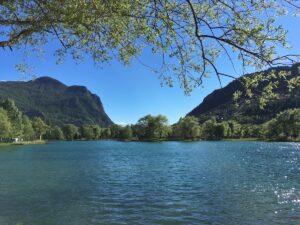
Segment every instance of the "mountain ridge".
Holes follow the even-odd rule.
[[[242,123],[252,123],[259,124],[265,122],[275,116],[279,112],[291,108],[300,108],[300,98],[299,89],[289,92],[287,87],[283,85],[283,79],[277,79],[279,82],[279,87],[277,91],[279,95],[279,99],[270,101],[264,109],[260,109],[258,102],[249,106],[246,103],[246,98],[242,96],[239,102],[239,106],[236,106],[233,100],[233,94],[237,91],[244,91],[243,87],[240,81],[238,79],[229,83],[229,84],[222,88],[215,90],[205,97],[202,102],[187,114],[186,116],[194,116],[198,118],[201,123],[214,116],[218,121],[225,120],[236,120]],[[298,63],[290,67],[286,66],[270,68],[265,71],[244,75],[248,77],[255,76],[260,73],[267,73],[273,70],[277,73],[281,71],[290,72],[292,77],[300,76],[298,68],[300,64]],[[265,84],[261,83],[258,88],[261,90]],[[257,100],[255,99],[258,95],[253,98],[253,102]]]
[[[56,125],[60,126],[64,124],[71,123],[76,125],[89,124],[97,124],[103,127],[107,127],[113,124],[111,120],[106,114],[102,103],[100,97],[92,93],[85,87],[76,85],[68,86],[57,80],[48,76],[44,76],[28,81],[0,81],[0,100],[2,101],[8,98],[14,100],[17,106],[23,113],[31,118],[38,116],[43,118],[50,124]]]

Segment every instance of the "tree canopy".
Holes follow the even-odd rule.
[[[226,57],[235,69],[236,59],[241,63],[242,68],[252,67],[261,68],[266,66],[279,65],[296,62],[298,55],[277,55],[276,46],[288,47],[286,40],[286,30],[276,21],[277,17],[299,10],[299,0],[267,0],[263,1],[253,0],[236,1],[232,0],[128,0],[117,1],[109,0],[105,1],[95,0],[68,0],[64,1],[56,0],[0,0],[0,47],[14,49],[29,46],[31,50],[37,50],[48,42],[56,40],[60,43],[55,51],[58,61],[63,61],[65,54],[71,54],[75,60],[82,60],[86,53],[90,54],[96,63],[104,63],[116,58],[125,64],[130,63],[132,59],[139,56],[142,50],[146,47],[150,48],[154,54],[160,54],[162,61],[161,67],[153,69],[159,73],[163,83],[172,86],[174,80],[178,80],[187,94],[195,87],[203,85],[203,78],[215,73],[221,83],[222,76],[234,77],[226,73],[218,63],[218,59]]]
[[[155,116],[147,115],[141,118],[140,118],[135,126],[134,130],[136,131],[137,135],[140,139],[161,139],[167,137],[169,132],[168,125],[168,120],[166,116],[160,115]]]
[[[37,135],[38,135],[40,140],[42,139],[42,135],[44,135],[47,131],[48,127],[42,119],[38,117],[36,117],[33,119],[32,126],[33,128]]]

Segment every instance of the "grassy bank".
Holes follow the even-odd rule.
[[[228,139],[223,139],[221,140],[228,141],[267,141],[262,139],[256,138],[226,138]]]
[[[25,141],[21,142],[11,143],[11,145],[30,145],[41,144],[45,144],[48,142],[44,140],[36,140],[34,141]]]
[[[32,145],[41,144],[45,144],[48,142],[44,140],[39,141],[41,140],[36,140],[34,141],[25,141],[21,142],[7,143],[0,143],[0,147],[14,146],[21,145]]]

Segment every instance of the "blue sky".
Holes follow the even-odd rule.
[[[46,53],[41,60],[35,57],[29,57],[30,65],[34,67],[33,74],[37,76],[49,76],[55,78],[68,85],[81,85],[85,86],[91,91],[100,97],[104,106],[106,112],[115,123],[134,123],[141,117],[147,114],[155,115],[160,114],[166,115],[169,119],[170,124],[176,122],[180,117],[184,116],[195,107],[200,104],[205,96],[214,90],[220,87],[216,78],[212,77],[205,80],[205,87],[195,89],[190,96],[185,96],[183,90],[177,85],[172,88],[160,86],[160,81],[157,74],[155,74],[137,61],[133,61],[130,66],[124,66],[116,61],[105,64],[100,68],[94,65],[93,61],[86,59],[84,63],[77,64],[71,60],[67,59],[65,63],[60,65],[56,65],[51,44],[46,48]],[[22,50],[16,51],[4,50],[0,49],[0,80],[19,80],[23,78],[22,74],[15,70],[15,65],[19,63],[22,59],[23,54]],[[291,52],[287,52],[279,49],[282,53],[300,53],[300,44],[299,40],[300,34],[300,17],[288,17],[280,20],[280,21],[289,32],[288,37],[289,42],[293,47]],[[146,50],[140,57],[144,63],[150,64],[157,62],[159,56],[150,54]],[[219,61],[228,73],[233,73],[230,68],[230,64],[223,60]],[[227,84],[230,80],[223,80],[223,84]],[[32,78],[27,75],[27,79]]]

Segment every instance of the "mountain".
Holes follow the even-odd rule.
[[[237,91],[245,92],[240,80],[234,80],[225,87],[214,91],[206,97],[204,98],[203,102],[186,115],[198,117],[200,122],[204,122],[204,121],[214,117],[219,121],[224,120],[235,120],[241,123],[250,123],[259,124],[267,121],[274,117],[277,113],[290,108],[300,108],[300,92],[299,88],[295,88],[291,91],[289,91],[284,78],[277,78],[272,82],[278,81],[279,85],[275,91],[279,96],[277,99],[271,100],[262,110],[259,106],[258,99],[260,94],[255,94],[250,100],[243,95],[242,95],[237,104],[233,100],[233,94]],[[278,73],[282,71],[291,73],[289,79],[300,76],[298,68],[300,64],[295,64],[290,67],[281,67],[271,68],[262,72],[263,74],[267,74],[272,70]],[[267,84],[261,81],[257,89],[257,93],[259,93]],[[245,76],[253,77],[258,75],[258,73],[253,73]]]
[[[49,77],[41,77],[28,82],[16,81],[12,81],[0,82],[0,100],[2,101],[8,98],[14,100],[18,108],[25,114],[31,118],[38,116],[43,118],[52,125],[58,125],[60,126],[64,124],[71,123],[76,125],[89,124],[97,124],[103,127],[111,126],[113,123],[105,112],[101,100],[97,95],[93,94],[84,86],[67,86],[59,81]]]

